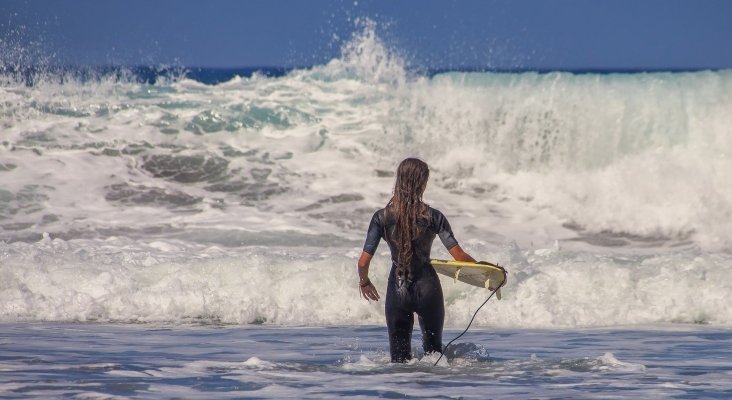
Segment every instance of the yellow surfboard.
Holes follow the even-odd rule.
[[[494,264],[484,262],[478,263],[458,261],[436,260],[431,260],[431,263],[437,272],[451,277],[456,281],[460,281],[475,286],[485,288],[492,290],[497,289],[496,296],[500,301],[501,297],[500,288],[505,284],[507,277],[507,273],[504,268]]]

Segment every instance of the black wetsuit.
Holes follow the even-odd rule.
[[[447,220],[441,212],[430,207],[429,211],[430,219],[421,223],[430,225],[422,227],[423,233],[413,241],[413,255],[407,280],[400,286],[396,274],[396,260],[398,252],[396,243],[392,240],[395,222],[389,214],[385,225],[384,220],[384,209],[377,211],[372,218],[363,250],[373,256],[381,238],[385,239],[389,246],[392,258],[392,267],[389,275],[385,306],[385,311],[389,336],[392,362],[404,362],[411,358],[411,338],[414,320],[414,313],[417,313],[423,337],[423,346],[425,353],[442,352],[442,334],[444,319],[444,307],[443,294],[438,276],[430,262],[430,253],[433,240],[437,234],[448,250],[458,244]],[[385,236],[387,229],[390,233]]]

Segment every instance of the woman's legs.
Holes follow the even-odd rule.
[[[386,297],[385,311],[390,343],[390,349],[392,362],[405,362],[411,359],[411,339],[414,321],[414,313],[418,313],[420,326],[422,333],[424,353],[442,352],[442,335],[445,313],[443,295],[439,279],[436,274],[432,274],[398,288],[390,279]]]
[[[414,321],[414,311],[411,305],[410,296],[405,287],[397,289],[391,280],[390,280],[385,303],[385,313],[389,336],[391,359],[392,362],[405,362],[411,359],[411,339]]]
[[[422,334],[423,342],[423,347],[425,354],[433,352],[442,352],[442,336],[445,312],[443,295],[439,279],[435,273],[434,277],[426,277],[418,281],[416,290],[418,300],[416,310]]]

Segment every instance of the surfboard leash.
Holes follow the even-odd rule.
[[[504,278],[501,284],[497,288],[493,290],[487,298],[478,308],[473,315],[469,323],[463,332],[453,339],[444,347],[442,352],[438,360],[434,363],[433,367],[437,365],[442,358],[446,352],[449,346],[455,341],[461,337],[468,331],[474,320],[480,310],[493,296],[493,295],[505,285],[507,281],[507,274],[506,270],[502,267],[495,265],[503,271]]]

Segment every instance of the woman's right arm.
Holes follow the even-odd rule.
[[[364,251],[363,251],[358,261],[359,289],[362,296],[369,300],[373,300],[378,301],[380,297],[376,289],[368,277],[368,273],[371,259],[372,259],[372,255]]]
[[[369,300],[379,301],[379,295],[376,289],[368,277],[369,265],[381,239],[381,234],[383,230],[379,213],[377,210],[374,214],[369,225],[363,251],[358,261],[359,288],[361,296]]]

